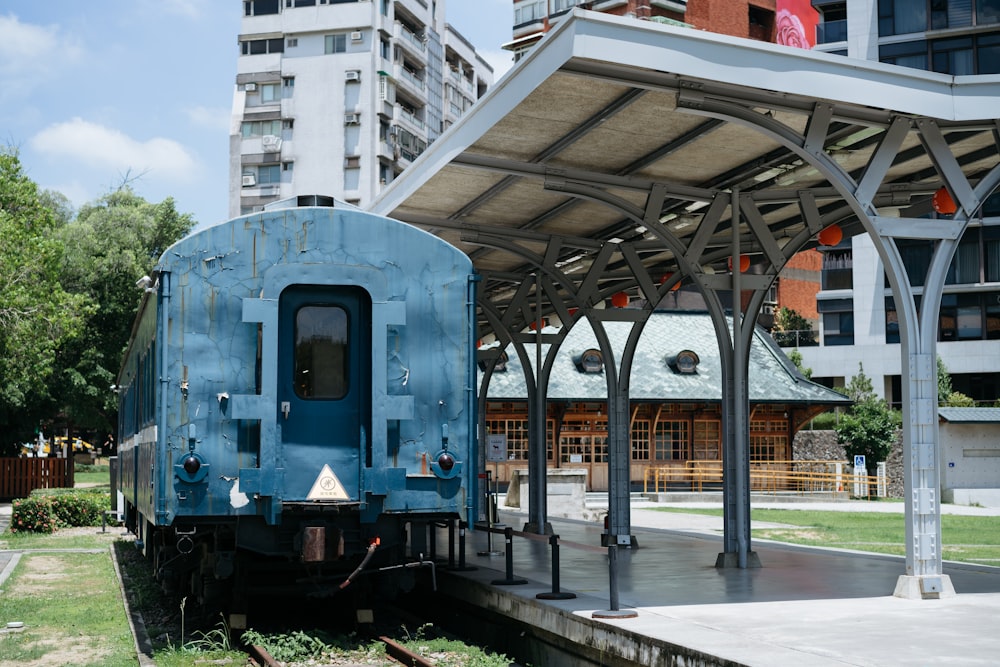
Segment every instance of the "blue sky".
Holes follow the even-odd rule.
[[[210,223],[227,218],[228,136],[242,1],[229,0],[1,0],[0,15],[0,143],[16,148],[28,176],[43,188],[63,192],[77,208],[129,180],[140,195],[155,203],[173,195],[179,211],[193,214],[197,222]],[[512,0],[447,0],[445,19],[467,38],[500,73],[510,67],[510,55],[498,47],[511,38]]]

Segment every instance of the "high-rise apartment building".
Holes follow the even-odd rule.
[[[812,5],[819,13],[815,48],[819,50],[925,70],[955,75],[988,74],[1000,73],[1000,0],[812,0]]]
[[[229,213],[234,216],[259,210],[269,202],[301,194],[327,194],[364,207],[493,84],[493,69],[476,53],[475,48],[445,21],[445,0],[244,0],[230,138],[230,176]]]
[[[951,75],[1000,74],[1000,0],[810,0],[819,13],[815,49],[823,51]],[[801,347],[804,363],[813,369],[813,378],[832,385],[842,385],[858,372],[859,362],[878,392],[895,404],[901,399],[898,318],[881,261],[868,235],[858,235],[822,252],[822,285],[816,303],[819,318],[818,347]],[[937,353],[952,376],[952,387],[984,405],[1000,399],[1000,228],[973,221],[963,236],[949,271],[938,317]],[[933,248],[932,240],[901,240],[896,242],[919,302]],[[948,209],[937,211],[929,200],[918,209],[900,212],[909,217],[948,217]],[[983,217],[1000,216],[1000,197],[988,198],[979,214]]]

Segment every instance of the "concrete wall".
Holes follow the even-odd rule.
[[[943,422],[939,426],[942,500],[946,502],[972,505],[976,504],[991,507],[1000,507],[1000,424],[966,424]]]

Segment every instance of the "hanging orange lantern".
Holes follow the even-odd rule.
[[[957,206],[949,191],[944,187],[940,187],[934,194],[932,198],[932,207],[937,213],[947,215],[954,214],[957,210]]]
[[[835,246],[839,244],[843,238],[843,233],[841,229],[838,225],[834,224],[820,231],[817,237],[819,243],[824,246]]]
[[[662,285],[672,278],[674,274],[671,271],[662,275],[658,284]],[[670,288],[671,291],[675,291],[680,288],[681,282],[679,281]]]
[[[625,291],[614,294],[611,298],[611,303],[613,307],[618,308],[623,308],[628,306],[630,300],[628,295]]]
[[[749,256],[740,255],[739,257],[740,273],[746,272],[749,268],[751,263]],[[728,267],[731,273],[733,269],[733,264],[731,256],[728,261]]]

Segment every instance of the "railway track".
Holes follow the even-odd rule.
[[[435,667],[436,663],[425,658],[386,636],[381,636],[377,639],[386,646],[387,656],[397,663],[409,667]],[[263,646],[254,645],[247,648],[247,652],[252,662],[260,667],[282,667],[281,663],[274,659]]]

